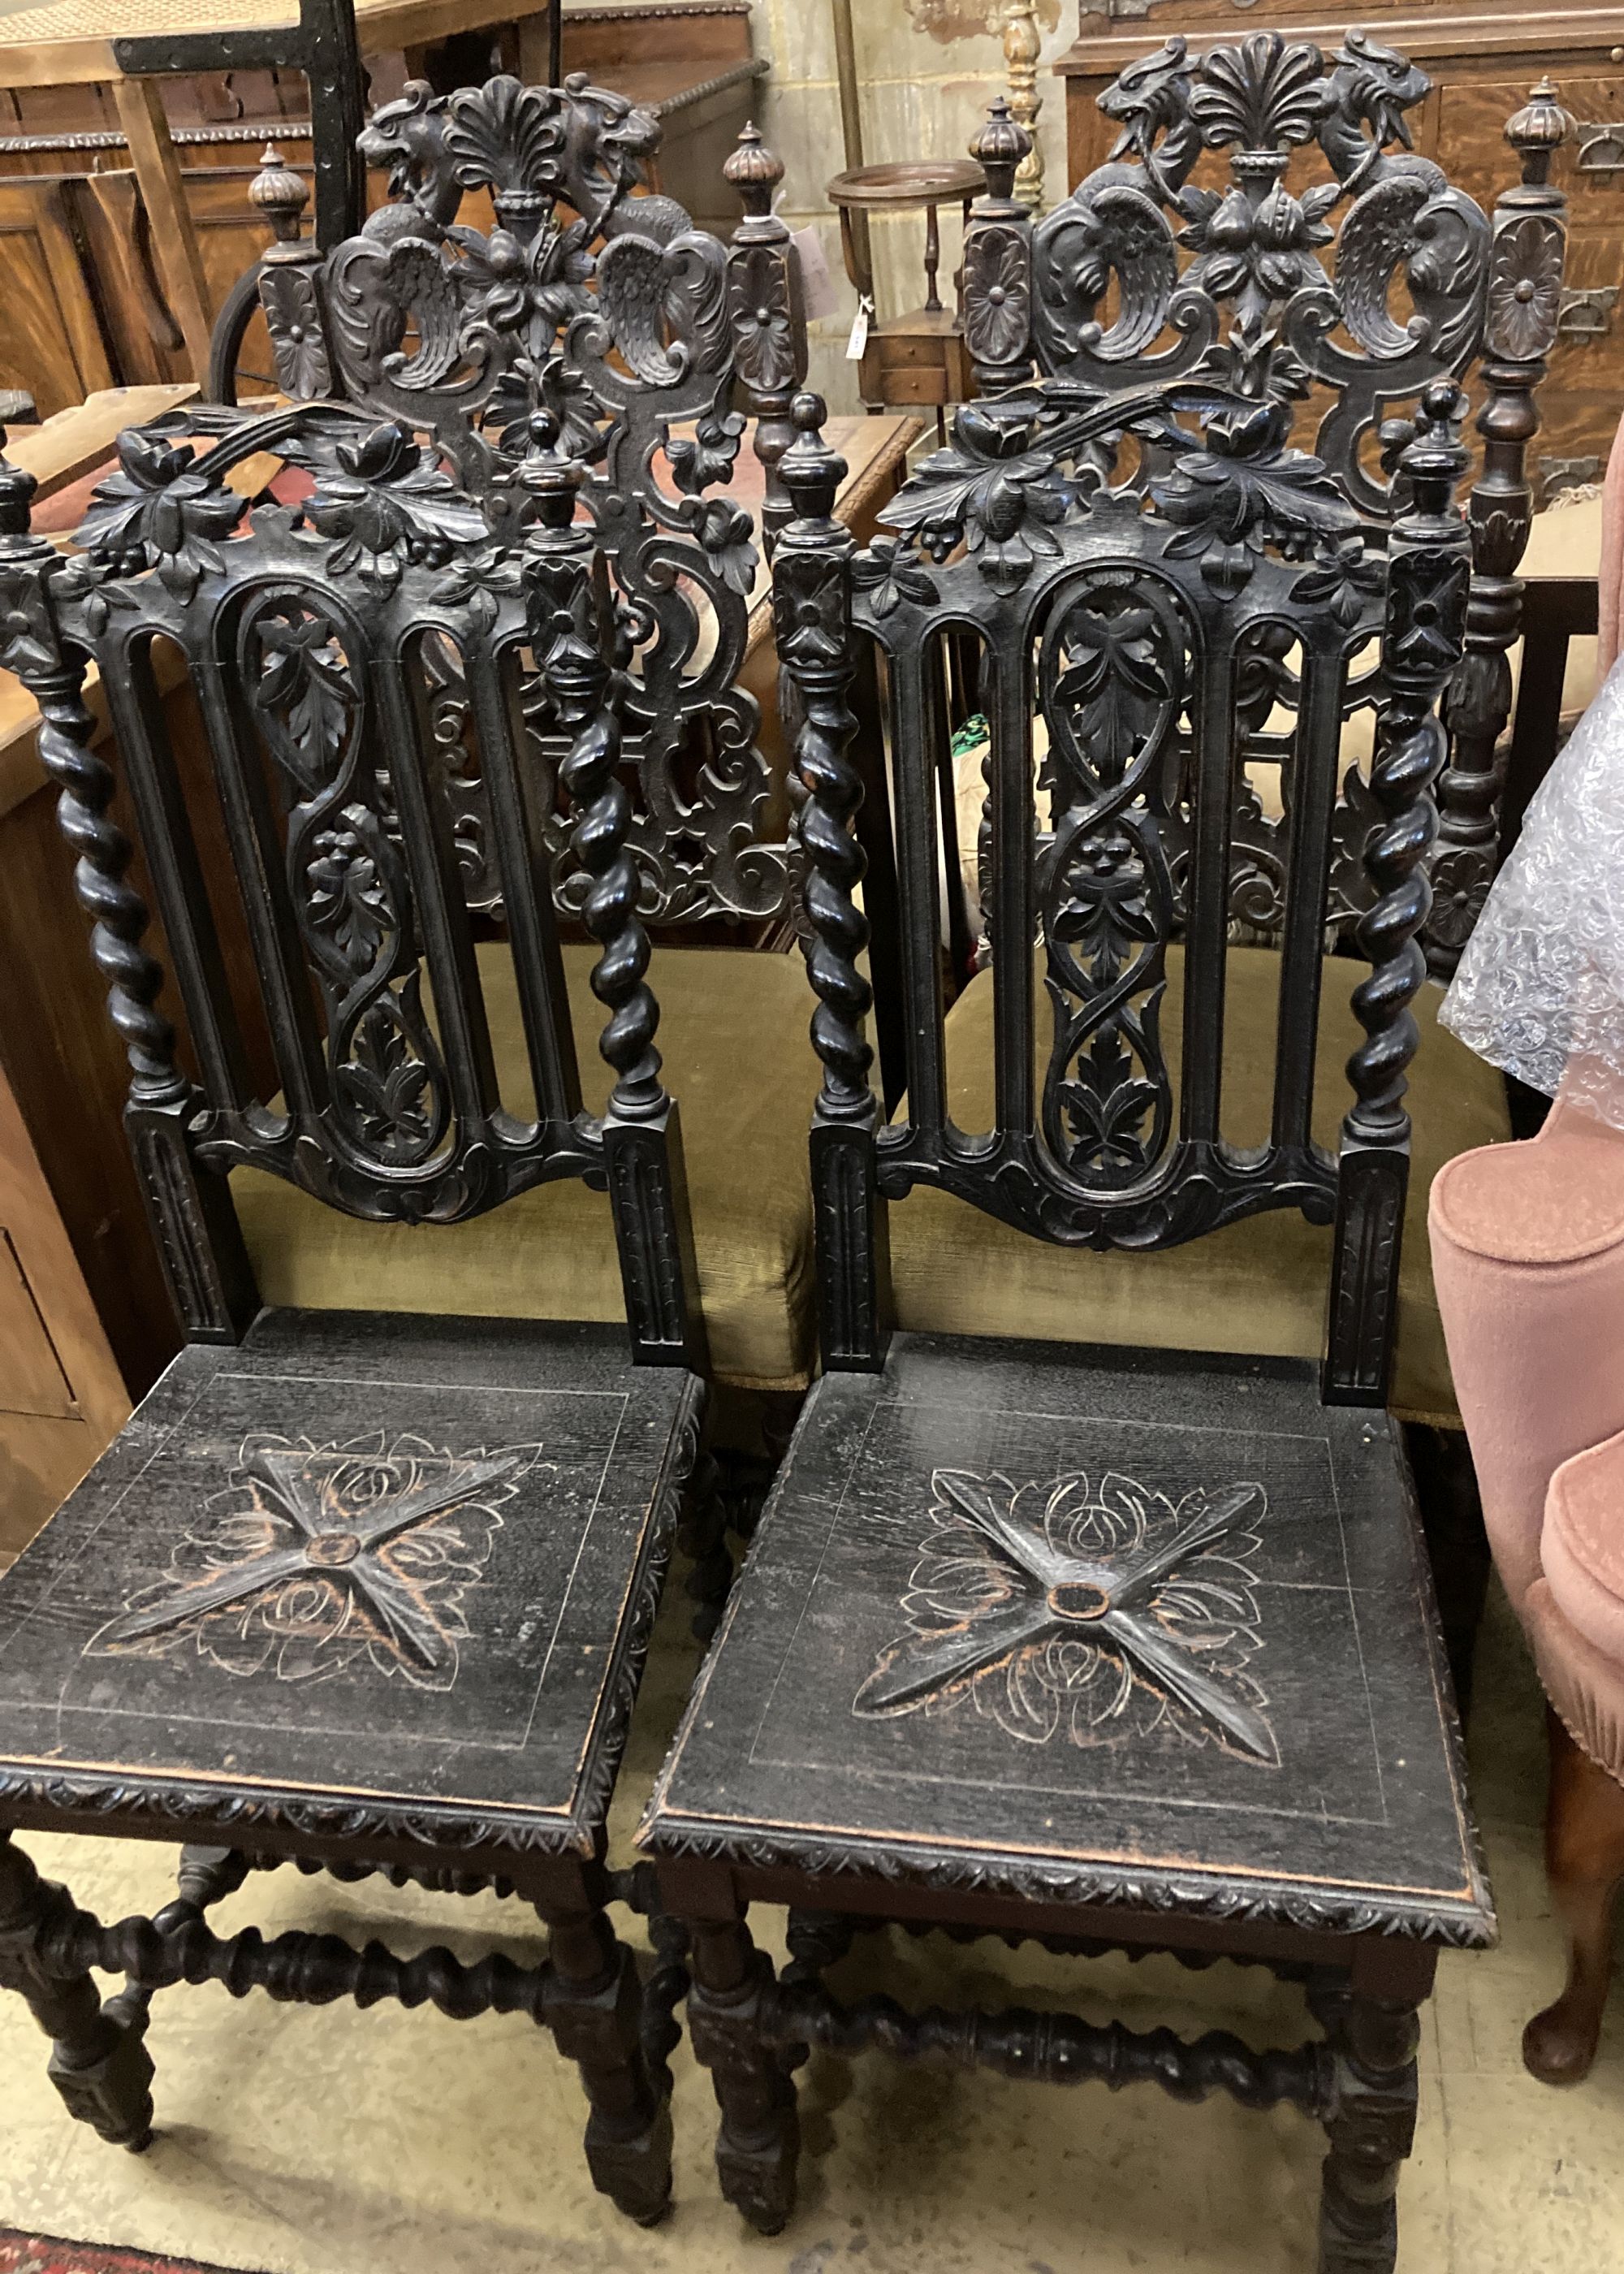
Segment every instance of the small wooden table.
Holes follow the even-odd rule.
[[[983,169],[974,160],[921,160],[861,166],[836,175],[827,184],[827,194],[839,210],[844,258],[849,278],[873,312],[876,289],[865,218],[872,213],[924,209],[926,298],[923,308],[888,318],[873,317],[861,365],[860,385],[864,400],[873,407],[934,406],[966,400],[974,390],[962,333],[962,293],[956,289],[954,308],[945,307],[936,285],[941,256],[939,208],[944,203],[960,205],[967,225],[973,201],[986,188]]]

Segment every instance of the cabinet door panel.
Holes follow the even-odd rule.
[[[56,177],[0,178],[0,300],[7,318],[0,328],[0,386],[31,394],[42,418],[115,382],[69,218],[64,184]]]

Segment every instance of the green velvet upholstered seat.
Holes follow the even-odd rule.
[[[913,1330],[1318,1358],[1322,1345],[1332,1232],[1286,1210],[1267,1212],[1177,1248],[1152,1254],[1069,1250],[1032,1239],[950,1195],[921,1187],[889,1212],[897,1323]],[[1435,1023],[1441,991],[1429,983],[1415,1005],[1423,1041],[1410,1075],[1414,1139],[1401,1277],[1397,1347],[1390,1404],[1401,1419],[1459,1427],[1430,1267],[1425,1206],[1432,1175],[1455,1154],[1510,1136],[1501,1078]],[[1267,1138],[1274,1061],[1279,957],[1267,949],[1231,948],[1228,959],[1222,1132],[1231,1144],[1253,1145]],[[946,1023],[950,1113],[963,1130],[985,1131],[992,1120],[992,983],[983,972],[955,1005]],[[1369,967],[1348,958],[1325,961],[1315,1096],[1315,1136],[1333,1149],[1349,1097],[1343,1064],[1363,1033],[1350,1007],[1350,992]],[[1171,950],[1161,1030],[1177,1078],[1184,980],[1182,950]],[[1047,1000],[1037,1029],[1047,1049]]]
[[[814,1280],[806,1141],[819,1072],[807,1034],[812,1001],[800,955],[680,948],[657,954],[652,976],[663,1005],[659,1043],[680,1111],[702,1302],[713,1369],[718,1379],[748,1389],[801,1389],[808,1379],[815,1342]],[[618,1321],[625,1315],[607,1199],[572,1179],[539,1186],[497,1211],[455,1226],[372,1224],[342,1215],[262,1171],[236,1171],[231,1187],[263,1299],[271,1305],[581,1321]],[[534,1110],[517,999],[506,948],[479,949],[481,976],[504,1101],[519,1114]],[[564,960],[590,1111],[602,1110],[608,1073],[588,1043],[605,1017],[587,983],[597,950],[585,945],[566,948]]]

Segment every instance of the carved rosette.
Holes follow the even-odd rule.
[[[995,393],[1031,376],[1032,237],[1030,215],[1013,192],[1018,167],[1032,154],[1033,139],[1001,95],[989,107],[988,117],[970,151],[984,168],[988,191],[974,204],[966,230],[963,272],[963,320],[966,341],[978,388],[984,394]]]
[[[279,388],[296,401],[325,397],[333,392],[333,379],[317,280],[307,268],[290,264],[267,264],[260,271],[259,296],[271,336]]]
[[[965,264],[965,336],[970,354],[977,363],[1002,368],[1026,363],[1028,341],[1031,260],[1028,233],[1014,223],[990,223],[972,232],[966,241]]]
[[[1566,233],[1560,221],[1551,215],[1519,214],[1514,209],[1498,216],[1491,266],[1484,345],[1486,355],[1527,363],[1545,358],[1555,343],[1561,305]]]

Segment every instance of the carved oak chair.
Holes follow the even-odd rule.
[[[74,2115],[134,2150],[152,2136],[146,2004],[159,1986],[211,1979],[285,1999],[431,2001],[455,2017],[498,2008],[545,2025],[579,2067],[591,2105],[586,2151],[597,2185],[640,2221],[659,2217],[669,2190],[668,2014],[651,2009],[646,2053],[637,1970],[606,1916],[605,1816],[704,1398],[675,1108],[663,1081],[618,757],[619,694],[574,464],[541,415],[519,472],[533,509],[522,546],[503,552],[428,448],[350,409],[214,414],[219,442],[198,458],[164,425],[128,433],[68,558],[27,531],[33,478],[0,462],[0,658],[40,703],[40,742],[132,1074],[126,1124],[187,1344],[117,1441],[0,1585],[0,1984],[19,1990],[55,2044],[50,2074]],[[606,1193],[625,1294],[622,1326],[470,1318],[449,1279],[411,1312],[262,1306],[231,1199],[249,1165],[378,1237],[515,1213],[523,1195],[565,1178]],[[355,1948],[332,1935],[214,1935],[204,1908],[261,1864],[373,1870],[458,1891],[496,1880],[532,1903],[553,1931],[545,1964]],[[523,677],[563,734],[609,1097],[586,1111],[537,797],[522,760]],[[39,1877],[11,1834],[27,1827],[211,1843],[185,1851],[178,1898],[155,1917],[105,1924]],[[435,659],[449,648],[466,673],[506,913],[502,936],[478,941],[460,885],[455,817],[434,772]],[[182,797],[176,762],[176,677],[193,691],[230,867],[219,874],[196,793]],[[246,506],[228,478],[262,449],[297,451],[316,475],[304,507]],[[127,794],[190,1038],[177,1043],[127,839],[109,809]],[[123,781],[91,749],[97,728],[81,693],[87,658],[101,668]],[[492,1035],[503,984],[520,1004],[523,1071],[498,1065]],[[102,2004],[95,1969],[126,1974],[129,1987]]]
[[[1294,440],[1325,463],[1344,503],[1382,527],[1403,501],[1390,463],[1402,432],[1388,422],[1435,379],[1477,370],[1482,461],[1467,503],[1474,553],[1464,655],[1443,701],[1451,744],[1437,789],[1441,824],[1424,858],[1435,892],[1421,936],[1433,976],[1451,974],[1498,860],[1499,769],[1522,590],[1515,577],[1532,515],[1526,458],[1560,298],[1565,200],[1545,177],[1569,122],[1545,86],[1506,128],[1523,177],[1502,192],[1491,220],[1409,147],[1405,122],[1429,83],[1402,56],[1356,30],[1335,57],[1264,34],[1200,56],[1180,36],[1124,73],[1101,101],[1123,130],[1115,155],[1034,227],[1007,192],[1023,137],[996,114],[981,143],[993,192],[976,209],[966,249],[966,326],[984,391],[1024,386],[1035,365],[1059,384],[1114,394],[1222,370],[1248,392],[1267,381],[1293,411]],[[907,1327],[1071,1336],[1079,1311],[1102,1340],[1313,1356],[1327,1233],[1297,1214],[1278,1214],[1154,1261],[1124,1251],[1083,1257],[1021,1241],[1005,1225],[931,1193],[901,1221],[893,1260],[898,1321]],[[1268,1136],[1282,952],[1289,945],[1290,869],[1306,736],[1306,644],[1296,622],[1259,625],[1237,659],[1235,764],[1228,855],[1230,939],[1226,1050],[1231,1134],[1252,1145]],[[1460,1427],[1424,1235],[1426,1188],[1444,1160],[1511,1133],[1502,1082],[1433,1026],[1433,988],[1418,996],[1417,1161],[1399,1297],[1391,1408],[1453,1463]],[[1352,988],[1359,930],[1378,895],[1362,854],[1380,814],[1368,756],[1383,682],[1365,656],[1338,693],[1342,749],[1328,822],[1329,884],[1319,915],[1327,949],[1317,1042],[1321,1061],[1320,1139],[1335,1141],[1334,1070],[1361,1039]],[[1134,1114],[1133,1068],[1103,1047],[1079,1069],[1077,1099],[1103,1150],[1141,1170],[1152,1125]],[[953,1008],[951,1094],[961,1118],[989,1107],[995,989],[985,973]],[[1188,934],[1185,887],[1199,855],[1189,798],[1175,792],[1160,820],[1176,886],[1165,1025],[1176,1028]],[[1174,506],[1199,546],[1201,500],[1229,496],[1211,466]],[[1138,437],[1122,453],[1139,485],[1167,474],[1165,446]],[[1244,581],[1251,535],[1238,526],[1222,565],[1213,573]],[[936,509],[924,486],[904,546]]]
[[[515,543],[529,505],[520,476],[530,410],[550,406],[581,469],[580,507],[615,614],[623,781],[640,915],[664,940],[706,945],[665,959],[662,1035],[685,1105],[701,1296],[717,1378],[752,1391],[799,1392],[816,1347],[809,1210],[801,1141],[816,1085],[800,1035],[804,990],[797,959],[738,944],[789,937],[793,899],[788,800],[758,749],[756,704],[741,685],[757,559],[750,516],[725,494],[746,429],[736,392],[755,416],[769,543],[786,510],[776,475],[806,357],[799,273],[786,227],[770,210],[783,169],[750,128],[726,169],[747,208],[730,246],[693,227],[680,205],[642,186],[660,131],[654,116],[575,75],[562,88],[526,87],[509,76],[439,97],[420,83],[373,114],[360,139],[368,163],[388,169],[392,193],[357,235],[325,252],[301,233],[302,183],[278,164],[260,175],[255,194],[280,232],[263,265],[261,288],[283,388],[293,398],[342,398],[435,439],[504,546]],[[408,1234],[366,1244],[287,1184],[243,1176],[238,1201],[246,1243],[269,1298],[320,1306],[347,1300],[357,1284],[377,1307],[420,1307],[430,1288],[450,1280],[472,1308],[522,1316],[567,1300],[572,1316],[615,1316],[620,1277],[606,1231],[573,1188],[553,1186],[526,1209],[560,1280],[549,1285],[507,1224],[476,1222],[426,1242]],[[462,889],[470,909],[499,915],[504,898],[488,785],[463,747],[473,702],[451,656],[434,695],[435,764],[454,810]],[[578,1017],[590,1012],[590,947],[572,937],[590,880],[576,848],[561,739],[543,706],[527,705],[524,749],[565,937],[563,968]],[[512,1000],[492,1038],[500,1060],[523,1052],[522,1027]]]
[[[718,2090],[723,2189],[761,2227],[780,2225],[793,2202],[795,2053],[867,2045],[1059,2082],[1156,2080],[1177,2095],[1292,2104],[1327,2127],[1321,2274],[1393,2267],[1397,2179],[1415,2125],[1417,2022],[1441,1946],[1487,1943],[1494,1919],[1462,1783],[1458,1734],[1402,1434],[1386,1408],[1398,1317],[1434,803],[1447,741],[1438,713],[1468,637],[1471,539],[1454,499],[1467,462],[1455,369],[1470,358],[1490,274],[1496,355],[1522,262],[1541,273],[1560,222],[1537,180],[1497,229],[1422,162],[1385,155],[1393,117],[1365,93],[1367,46],[1335,63],[1266,35],[1164,76],[1155,131],[1233,150],[1228,243],[1291,249],[1297,292],[1276,315],[1277,265],[1222,335],[1212,297],[1186,287],[1167,348],[1107,388],[1069,349],[1109,280],[1064,206],[1042,227],[1072,249],[1046,267],[1018,211],[981,208],[1015,291],[1032,257],[1047,376],[959,414],[954,448],[923,463],[888,514],[899,538],[858,553],[829,517],[838,471],[809,397],[782,470],[797,509],[774,561],[780,650],[801,689],[815,1043],[824,1073],[811,1141],[824,1365],[643,1826],[667,1904],[692,1925],[692,2039]],[[906,2014],[885,1998],[844,2007],[820,1977],[861,1924],[892,1922],[1262,1962],[1304,1983],[1324,2038],[1260,2054],[1221,2034],[1189,2044],[1055,2014]],[[988,841],[990,1060],[964,1067],[967,998],[944,1017],[922,687],[929,648],[967,627],[980,638],[992,732]],[[865,642],[890,662],[908,1050],[906,1104],[890,1123],[871,1086],[849,680]],[[1224,1333],[1186,1298],[1184,1328],[1153,1338],[1094,1294],[1107,1265],[1147,1280],[1226,1237],[1257,1242],[1290,1216],[1327,1236],[1299,1262],[1325,1321],[1318,1359],[1278,1344],[1237,1288]],[[1250,674],[1297,651],[1279,954],[1231,945]],[[1382,343],[1383,371],[1357,371],[1286,165],[1316,133],[1347,199],[1342,260],[1378,230],[1377,281],[1408,273],[1417,325]],[[1350,448],[1389,390],[1412,387],[1415,416],[1383,437],[1394,492],[1373,499],[1288,442],[1304,381],[1343,373],[1340,431]],[[1004,1243],[961,1272],[955,1332],[928,1331],[903,1308],[900,1265],[951,1203],[981,1214]],[[1098,191],[1152,275],[1175,272],[1158,141]],[[1340,732],[1357,681],[1379,719],[1364,816],[1339,819]],[[1071,1251],[1070,1304],[1049,1328],[1014,1256]],[[780,1983],[748,1936],[750,1901],[788,1902],[794,1966]],[[1354,862],[1361,967],[1324,954],[1327,905]],[[1320,1012],[1355,969],[1351,1052]],[[1226,208],[1214,191],[1187,207],[1192,234]]]

